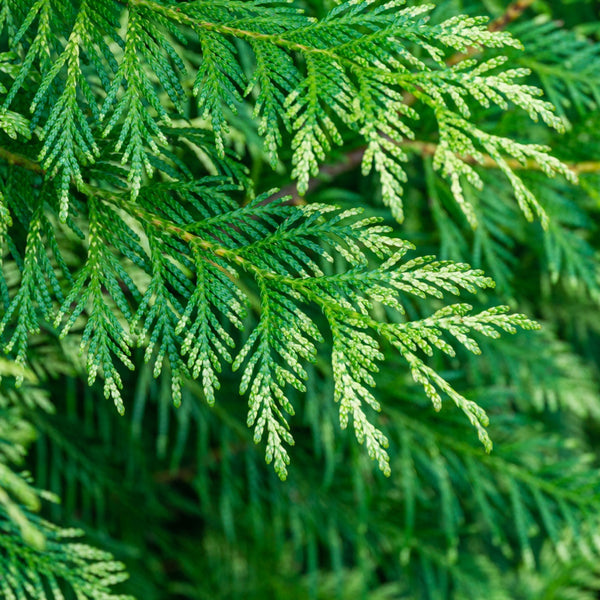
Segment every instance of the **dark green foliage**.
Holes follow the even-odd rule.
[[[0,371],[0,598],[189,598],[591,598],[599,589],[597,567],[600,490],[593,438],[600,415],[597,365],[599,284],[595,235],[598,200],[599,27],[541,2],[498,7],[497,22],[481,15],[502,3],[371,1],[193,0],[78,0],[0,0],[0,338],[6,353]],[[127,565],[131,579],[109,553],[73,542],[73,523]]]

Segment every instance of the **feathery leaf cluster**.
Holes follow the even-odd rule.
[[[506,28],[530,3],[511,7],[500,21],[463,13],[460,0],[431,5],[401,0],[298,1],[268,0],[77,0],[0,0],[0,339],[8,358],[0,363],[0,598],[122,598],[119,588],[143,597],[269,597],[277,592],[316,597],[425,598],[509,597],[500,584],[520,586],[541,598],[558,568],[576,591],[597,584],[580,571],[598,552],[593,534],[600,506],[597,468],[586,450],[584,419],[599,416],[594,343],[573,326],[569,302],[596,305],[600,293],[593,225],[598,199],[589,122],[598,124],[597,46],[592,29],[573,30],[540,18]],[[127,589],[124,567],[109,554],[69,540],[77,533],[34,515],[40,511],[59,522],[81,518],[101,542],[122,528],[131,537],[113,552],[131,556],[146,544],[174,557],[175,574],[143,566]],[[198,544],[185,534],[176,539],[169,523],[179,511],[202,523],[206,560],[201,569],[184,546]],[[139,522],[139,487],[157,524],[153,540],[123,524]],[[66,509],[51,503],[21,468],[28,459],[37,485],[64,496]],[[338,189],[305,198],[328,175],[346,174]],[[541,337],[527,331],[540,328],[518,308],[555,325]],[[564,314],[552,306],[551,289],[565,294]],[[287,488],[261,465],[264,457]],[[532,280],[533,264],[539,265],[540,285]],[[177,484],[191,483],[195,499]],[[291,580],[277,579],[282,564]],[[363,175],[349,173],[352,160]]]

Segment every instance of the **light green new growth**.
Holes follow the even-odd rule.
[[[0,549],[0,569],[2,576],[0,583],[0,592],[3,598],[10,599],[62,600],[64,596],[61,589],[65,584],[82,600],[133,600],[130,596],[111,594],[111,588],[127,578],[123,564],[114,561],[110,554],[80,543],[73,542],[71,538],[80,537],[84,533],[77,530],[62,530],[48,523],[39,521],[35,523],[39,536],[43,536],[44,543],[37,547],[23,540],[17,527],[0,511]]]

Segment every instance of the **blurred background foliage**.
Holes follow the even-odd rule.
[[[124,373],[126,417],[120,417],[98,387],[88,388],[77,347],[50,337],[35,339],[31,352],[33,372],[20,392],[4,383],[0,411],[14,411],[11,393],[37,399],[18,405],[30,427],[25,437],[31,446],[19,458],[37,486],[59,497],[61,503],[29,498],[32,510],[41,502],[41,515],[63,525],[83,528],[89,541],[124,561],[131,577],[118,589],[144,600],[294,599],[535,600],[586,600],[600,597],[600,474],[598,470],[600,419],[600,283],[598,271],[600,188],[600,27],[598,3],[590,0],[548,1],[525,2],[505,26],[525,43],[525,51],[509,51],[510,64],[531,69],[530,82],[541,87],[569,128],[563,136],[531,123],[520,112],[474,110],[472,120],[487,131],[547,144],[581,176],[580,186],[525,170],[522,175],[551,218],[548,232],[523,218],[508,182],[491,167],[477,167],[486,184],[483,191],[466,188],[479,220],[474,230],[457,207],[447,182],[434,172],[427,144],[435,144],[435,130],[423,116],[407,168],[404,223],[397,225],[381,202],[376,178],[362,177],[353,155],[362,143],[349,132],[344,147],[333,150],[306,197],[297,201],[359,205],[385,219],[424,254],[430,253],[483,268],[498,282],[495,291],[472,298],[472,303],[502,302],[541,321],[544,330],[481,344],[484,355],[431,360],[455,387],[489,412],[494,451],[486,455],[469,425],[451,407],[437,414],[390,350],[378,379],[377,396],[383,406],[382,428],[390,440],[392,477],[384,478],[338,423],[327,360],[317,362],[307,394],[294,400],[299,409],[289,479],[283,484],[264,463],[264,452],[244,424],[247,407],[232,374],[224,371],[216,405],[209,408],[194,383],[186,386],[180,408],[173,408],[168,381],[155,380],[140,351],[135,374]],[[290,156],[284,152],[276,170],[270,167],[249,106],[240,105],[228,141],[242,156],[258,193],[277,186],[290,191]],[[500,0],[441,0],[433,13],[435,20],[465,13],[503,20],[510,3]],[[336,4],[331,0],[297,2],[317,17]],[[413,303],[414,316],[430,312],[436,305],[431,300]],[[71,264],[79,261],[74,244]],[[189,61],[197,50],[190,44]]]

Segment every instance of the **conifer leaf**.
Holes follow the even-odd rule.
[[[244,89],[248,92],[260,81],[255,111],[259,115],[271,162],[275,165],[276,147],[282,143],[276,112],[292,130],[293,176],[298,180],[298,192],[303,195],[333,147],[341,143],[340,126],[354,128],[367,143],[362,171],[374,168],[381,178],[383,198],[399,221],[403,218],[402,185],[406,177],[402,164],[407,158],[399,143],[414,136],[413,129],[406,121],[416,119],[419,113],[406,104],[404,94],[409,93],[435,112],[441,139],[436,164],[452,182],[452,190],[469,220],[475,225],[473,212],[465,202],[459,178],[463,175],[476,186],[482,185],[474,170],[455,156],[472,150],[477,158],[473,143],[482,140],[512,184],[524,214],[530,219],[535,211],[545,223],[543,211],[504,160],[505,155],[536,160],[547,174],[573,175],[540,146],[528,146],[481,132],[465,121],[470,115],[469,98],[486,107],[495,106],[505,109],[512,104],[526,111],[534,122],[540,118],[556,130],[564,130],[564,122],[555,114],[553,105],[539,98],[540,89],[518,82],[529,72],[525,69],[505,69],[498,73],[507,58],[499,56],[478,64],[476,60],[466,60],[451,68],[442,61],[448,49],[460,52],[471,46],[505,49],[523,47],[510,33],[488,31],[485,18],[453,17],[437,25],[422,27],[433,6],[403,7],[404,2],[389,2],[373,7],[373,3],[342,2],[320,21],[313,22],[282,6],[250,1],[243,9],[238,4],[229,12],[217,3],[209,11],[204,2],[196,2],[174,9],[149,0],[139,0],[138,4],[155,10],[166,18],[193,28],[205,50],[194,88],[202,113],[211,120],[219,151],[223,153],[223,134],[228,126],[223,106],[235,111]],[[247,43],[254,52],[257,65],[249,77],[239,69],[232,38]],[[425,60],[408,51],[407,42],[421,48],[429,57]],[[288,57],[302,55],[305,68],[297,71]],[[278,15],[279,22],[275,32],[265,10]],[[276,68],[265,66],[264,55],[268,51],[274,57]]]
[[[528,22],[516,25],[513,29],[514,34],[522,41],[526,49],[525,53],[511,57],[524,67],[530,69],[538,79],[541,86],[563,120],[569,122],[572,107],[581,115],[597,108],[600,103],[600,80],[598,76],[600,61],[600,45],[589,40],[575,31],[564,28],[560,24],[545,17],[539,17]]]
[[[170,125],[171,118],[163,104],[152,76],[158,79],[178,113],[183,112],[183,99],[184,95],[179,73],[184,70],[183,64],[160,27],[154,22],[153,13],[134,4],[129,11],[123,56],[108,90],[100,115],[105,124],[103,135],[108,136],[114,128],[120,131],[115,150],[122,153],[121,163],[130,167],[129,179],[132,185],[132,193],[135,197],[139,191],[144,173],[151,175],[153,171],[150,156],[159,154],[159,146],[167,146],[167,140],[157,120],[162,120]]]
[[[0,343],[7,353],[0,365],[0,598],[115,599],[126,570],[109,555],[72,540],[78,533],[46,523],[79,519],[103,536],[122,533],[123,544],[106,540],[118,555],[138,552],[130,588],[146,599],[173,594],[219,598],[247,596],[493,598],[554,593],[563,582],[566,595],[592,595],[600,584],[571,571],[581,558],[597,561],[598,473],[586,450],[600,405],[595,384],[598,274],[594,223],[597,216],[597,24],[578,22],[590,4],[538,2],[513,4],[499,21],[457,13],[460,2],[228,0],[0,0]],[[550,322],[551,335],[503,337],[539,326],[504,305],[522,307]],[[573,586],[545,572],[547,552],[563,561],[556,572],[573,578]],[[571,32],[560,22],[527,19],[539,9],[577,24]],[[302,196],[342,172],[335,188],[305,200]],[[20,471],[31,443],[32,474]],[[55,494],[64,499],[62,506],[41,502]],[[204,549],[201,564],[189,558],[200,546]],[[585,184],[575,193],[578,172]]]
[[[174,335],[188,329],[181,351],[189,356],[188,366],[193,377],[200,377],[207,400],[214,403],[222,361],[232,362],[234,370],[244,366],[240,391],[249,394],[248,424],[255,427],[255,441],[260,441],[266,430],[268,463],[273,459],[277,473],[285,479],[289,457],[283,443],[293,443],[284,414],[293,415],[295,411],[287,397],[287,385],[304,392],[307,377],[306,364],[314,361],[322,333],[307,308],[315,304],[326,315],[334,340],[332,363],[342,426],[346,425],[351,414],[358,440],[365,441],[369,455],[389,474],[385,436],[368,420],[360,405],[363,401],[377,411],[379,406],[369,388],[375,386],[376,363],[383,358],[375,337],[386,339],[399,349],[417,382],[421,383],[439,411],[443,392],[465,411],[487,448],[492,447],[486,432],[487,418],[479,406],[459,395],[414,352],[432,353],[432,346],[454,356],[454,349],[442,337],[442,330],[475,353],[480,349],[468,334],[472,330],[485,336],[498,337],[498,329],[513,333],[517,327],[532,328],[536,325],[521,315],[507,315],[505,306],[468,316],[469,306],[459,305],[443,308],[427,320],[395,325],[376,321],[369,315],[377,302],[403,313],[403,293],[435,297],[488,287],[494,283],[480,271],[471,270],[467,265],[437,262],[428,257],[401,262],[411,245],[389,235],[390,230],[371,218],[359,219],[359,210],[341,211],[329,206],[296,207],[261,196],[244,207],[235,208],[227,196],[228,188],[217,180],[209,179],[195,184],[166,186],[153,190],[142,211],[122,202],[136,216],[176,240],[188,243],[189,267],[196,271],[196,285]],[[260,319],[234,361],[229,349],[237,343],[227,327],[242,328],[247,299],[236,283],[244,272],[253,277],[260,292]],[[166,331],[176,319],[177,303],[172,301],[163,307],[162,330],[152,329],[151,320],[145,321],[152,344],[173,343],[175,337]],[[326,275],[315,259],[319,256],[330,262],[332,253],[343,256],[349,268],[338,274]],[[181,210],[172,196],[156,202],[161,193],[187,198],[188,210]],[[180,274],[168,284],[184,291],[189,284]],[[162,245],[163,252],[183,251],[179,244]],[[171,208],[158,216],[152,207],[156,204]],[[380,260],[378,267],[369,267],[369,255]],[[158,276],[166,273],[164,262],[158,265]],[[149,290],[159,284],[155,272]],[[148,310],[150,299],[142,301],[143,311]],[[171,358],[172,365],[180,359]]]
[[[66,316],[66,321],[61,327],[61,335],[66,335],[74,326],[78,316],[89,309],[89,315],[83,333],[81,348],[87,347],[87,366],[90,386],[94,381],[100,369],[104,378],[105,397],[113,399],[120,414],[125,411],[121,397],[122,379],[114,363],[115,356],[128,367],[134,369],[130,360],[131,344],[130,333],[114,312],[117,308],[126,319],[132,320],[132,315],[129,298],[121,286],[127,286],[127,290],[136,300],[140,299],[139,292],[125,269],[106,243],[104,236],[116,231],[114,227],[119,226],[117,245],[127,256],[132,256],[131,247],[143,254],[137,242],[137,236],[118,216],[113,210],[94,199],[90,199],[88,260],[75,280],[54,320],[58,327]]]
[[[0,584],[0,593],[7,598],[34,598],[42,600],[59,600],[65,597],[61,590],[65,585],[80,598],[87,600],[133,600],[130,596],[112,594],[110,588],[127,579],[123,564],[113,560],[112,556],[108,553],[80,543],[69,541],[69,538],[81,537],[82,531],[62,529],[40,520],[36,524],[47,540],[46,545],[41,549],[35,547],[23,540],[11,521],[0,510],[0,525],[4,533],[0,538],[0,568],[3,574]]]

